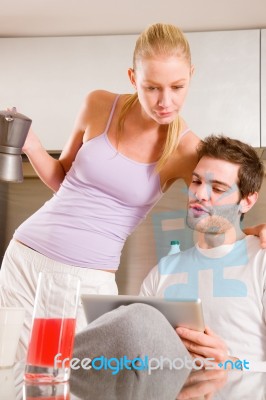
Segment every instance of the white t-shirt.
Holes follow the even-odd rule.
[[[187,299],[201,298],[202,302],[205,323],[227,343],[231,355],[243,360],[248,360],[266,361],[266,250],[261,249],[259,239],[253,236],[248,236],[232,245],[224,245],[211,249],[202,249],[196,246],[183,252],[162,258],[157,266],[152,269],[141,286],[140,295],[149,296],[157,296],[166,298]]]

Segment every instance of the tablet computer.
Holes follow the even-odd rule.
[[[148,297],[133,295],[108,295],[86,294],[82,294],[81,298],[87,322],[90,323],[102,315],[121,306],[126,306],[135,303],[143,303],[154,307],[162,313],[168,320],[173,327],[181,326],[203,332],[205,328],[204,323],[201,299],[189,300],[181,300],[167,299],[156,297]]]

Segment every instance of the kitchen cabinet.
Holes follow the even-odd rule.
[[[108,36],[16,38],[0,38],[1,61],[0,66],[0,109],[13,106],[33,119],[33,127],[47,150],[61,150],[68,138],[82,102],[88,92],[95,89],[104,89],[119,93],[132,93],[133,89],[127,75],[127,69],[132,66],[132,57],[137,35],[113,35]],[[192,130],[201,137],[214,133],[221,133],[244,140],[257,147],[260,145],[260,29],[249,30],[186,33],[191,46],[192,58],[195,70],[187,100],[181,113]],[[264,114],[264,146],[266,141],[265,124],[265,111]],[[265,50],[265,29],[263,33]],[[264,91],[264,110],[266,104]]]
[[[266,145],[266,29],[262,29],[264,30],[261,30],[261,145],[265,147]]]
[[[18,110],[33,120],[33,127],[47,150],[61,150],[66,142],[72,130],[76,116],[87,93],[96,89],[103,89],[115,92],[134,92],[127,75],[127,69],[132,66],[132,55],[137,35],[131,35],[105,36],[59,37],[0,38],[0,52],[1,56],[0,71],[0,103],[2,108],[9,106],[16,106]]]
[[[188,33],[187,36],[191,47],[192,59],[195,70],[187,100],[184,106],[182,114],[188,124],[194,132],[202,138],[213,133],[217,134],[222,133],[232,137],[241,139],[255,146],[260,146],[260,29],[253,30],[221,31],[210,32]]]

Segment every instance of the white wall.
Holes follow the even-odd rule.
[[[42,38],[0,38],[0,110],[10,106],[16,106],[19,111],[33,119],[33,127],[47,150],[61,150],[71,131],[75,118],[85,96],[90,91],[96,89],[104,89],[116,92],[131,92],[132,90],[127,74],[127,69],[132,66],[132,57],[136,35],[123,35],[119,36],[58,37]]]

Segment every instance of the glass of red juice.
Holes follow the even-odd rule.
[[[71,359],[73,350],[76,322],[77,310],[79,301],[80,279],[74,275],[61,273],[51,273],[41,272],[39,276],[34,306],[33,319],[27,355],[24,378],[27,382],[44,383],[55,383],[68,381],[71,369]]]

